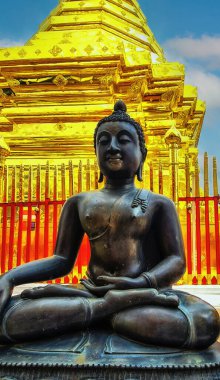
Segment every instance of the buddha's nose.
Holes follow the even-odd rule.
[[[116,153],[120,152],[120,150],[117,139],[116,137],[112,137],[111,142],[108,148],[108,152],[112,153]]]

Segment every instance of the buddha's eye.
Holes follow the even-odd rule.
[[[107,136],[102,136],[98,141],[99,144],[102,145],[107,145],[109,142],[109,140]]]
[[[120,144],[126,144],[131,142],[131,139],[127,136],[120,136],[119,141]]]

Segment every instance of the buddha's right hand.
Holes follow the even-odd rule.
[[[12,295],[13,290],[13,286],[14,287],[12,283],[7,277],[7,275],[4,275],[0,276],[0,316],[2,316],[4,312],[4,310],[10,299]]]
[[[89,298],[93,296],[86,290],[82,289],[80,289],[70,285],[69,286],[53,284],[52,285],[42,286],[24,290],[21,294],[21,298],[34,299],[50,297],[80,297]]]

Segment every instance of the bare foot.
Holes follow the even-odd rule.
[[[116,308],[121,306],[121,308],[137,306],[138,305],[160,305],[166,307],[170,307],[177,308],[179,303],[178,297],[175,295],[167,295],[160,293],[155,289],[135,289],[133,290],[111,290],[105,295],[104,299],[109,303],[116,306]]]

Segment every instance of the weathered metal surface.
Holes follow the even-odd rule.
[[[57,338],[5,347],[1,345],[0,352],[0,376],[10,375],[14,379],[43,379],[37,376],[46,376],[44,379],[126,379],[140,380],[145,379],[209,379],[220,379],[220,344],[216,343],[211,347],[205,350],[194,351],[163,347],[149,346],[129,341],[107,330],[100,329],[61,336]]]
[[[28,343],[19,344],[12,346],[1,346],[0,351],[0,366],[41,367],[102,367],[107,368],[113,367],[118,368],[122,367],[129,368],[193,368],[220,367],[220,344],[217,343],[205,350],[189,350],[174,348],[145,345],[130,341],[111,332],[106,330],[93,330],[84,332],[81,331],[77,333],[69,335],[65,335],[55,338]]]

